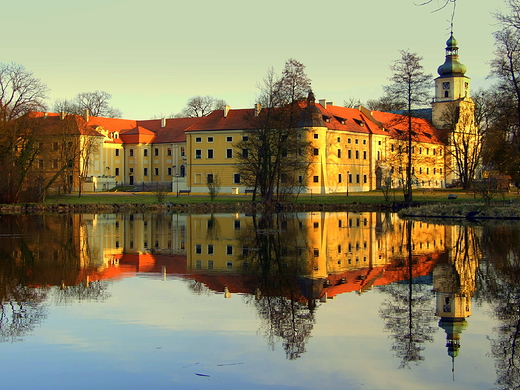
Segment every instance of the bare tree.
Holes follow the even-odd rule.
[[[203,117],[208,115],[215,110],[223,109],[227,105],[226,101],[221,99],[217,99],[211,96],[195,96],[190,98],[186,104],[186,107],[182,111],[175,115],[175,117]]]
[[[353,108],[358,108],[361,104],[360,100],[358,98],[354,97],[350,97],[343,101],[343,105],[344,107]]]
[[[90,115],[101,117],[119,118],[122,116],[122,112],[118,109],[110,106],[109,101],[112,97],[112,95],[104,91],[97,91],[91,92],[83,92],[78,94],[71,100],[64,99],[56,100],[53,107],[55,112],[64,112],[69,114],[84,115],[85,111],[88,110]]]
[[[382,98],[369,100],[366,103],[366,105],[369,110],[385,112],[392,112],[402,110],[406,108],[406,104],[401,101],[394,101],[393,97],[387,96],[383,96]]]
[[[286,196],[289,191],[281,190],[293,187],[306,179],[309,163],[310,144],[302,134],[304,130],[296,131],[301,109],[301,102],[310,90],[310,80],[305,73],[305,65],[291,58],[286,63],[281,76],[276,75],[273,69],[269,70],[263,82],[260,86],[260,94],[259,101],[262,108],[250,118],[251,128],[246,132],[247,138],[235,144],[236,149],[243,151],[237,157],[240,164],[239,168],[241,176],[246,184],[259,190],[263,203],[270,204],[276,199],[280,200],[282,195]],[[312,103],[308,104],[315,104],[312,96]]]
[[[390,67],[392,74],[390,78],[392,84],[383,87],[386,97],[397,104],[403,104],[406,106],[407,128],[407,153],[408,159],[406,167],[406,179],[404,196],[405,202],[409,203],[413,200],[412,189],[412,144],[414,131],[414,127],[412,119],[412,109],[419,107],[427,103],[430,97],[430,82],[432,75],[424,73],[424,69],[420,62],[423,58],[416,54],[405,50],[400,50],[401,58],[395,61]]]
[[[443,122],[443,128],[450,130],[450,152],[455,161],[455,169],[463,188],[466,189],[470,188],[481,161],[482,139],[481,133],[475,123],[474,104],[470,99],[461,101],[449,103],[444,111],[441,119]]]
[[[11,121],[24,115],[31,111],[40,110],[44,108],[44,103],[48,90],[47,86],[38,79],[33,76],[32,72],[25,69],[22,65],[14,63],[6,64],[0,63],[0,119],[3,123]]]
[[[213,201],[218,195],[220,191],[221,187],[221,180],[219,175],[217,174],[208,174],[207,179],[207,186],[211,201]]]

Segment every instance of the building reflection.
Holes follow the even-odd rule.
[[[400,299],[400,289],[416,289],[416,281],[423,285],[432,283],[428,276],[433,274],[433,284],[437,302],[435,314],[440,317],[439,326],[447,331],[449,355],[455,357],[460,346],[460,333],[470,312],[470,300],[475,289],[475,270],[479,254],[473,249],[469,229],[418,222],[405,222],[392,213],[314,212],[261,216],[234,214],[98,214],[4,217],[4,224],[0,227],[4,261],[1,266],[14,270],[3,283],[15,283],[12,289],[22,286],[41,292],[55,285],[54,299],[59,303],[85,299],[107,299],[109,281],[145,274],[159,278],[178,277],[188,281],[192,292],[197,293],[213,291],[231,299],[234,294],[245,295],[247,303],[255,307],[264,325],[266,338],[270,344],[281,338],[288,359],[296,359],[303,353],[315,320],[315,312],[318,307],[344,293],[354,292],[360,294],[378,286],[399,285],[397,289],[388,289],[389,296]],[[398,324],[400,320],[390,315],[385,318]],[[13,298],[4,294],[4,302]],[[429,317],[424,319],[424,326],[428,325]],[[430,308],[433,316],[433,302]]]
[[[450,256],[437,263],[433,271],[433,285],[436,298],[436,316],[440,317],[439,326],[446,332],[446,345],[448,353],[452,360],[452,372],[455,368],[455,358],[459,354],[461,334],[468,325],[466,318],[471,316],[471,300],[476,290],[476,274],[479,260],[482,256],[478,247],[474,229],[464,226],[452,228]]]

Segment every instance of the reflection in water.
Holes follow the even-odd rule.
[[[420,278],[413,278],[414,265],[420,260],[413,254],[413,247],[412,222],[408,220],[405,224],[405,241],[400,243],[399,252],[404,256],[397,259],[403,266],[404,273],[402,282],[390,284],[381,288],[383,292],[387,293],[390,297],[384,301],[380,312],[385,324],[385,330],[391,333],[394,341],[392,349],[396,357],[401,359],[400,368],[409,367],[409,363],[423,361],[425,357],[420,354],[424,349],[423,343],[433,341],[432,334],[437,330],[433,325],[434,317],[432,307],[433,296],[430,287]]]
[[[287,359],[294,360],[303,355],[316,323],[316,314],[320,307],[341,294],[352,292],[361,295],[375,288],[385,295],[378,312],[392,341],[392,351],[402,369],[425,361],[425,349],[440,328],[446,336],[446,348],[454,368],[456,356],[464,349],[464,329],[471,325],[471,300],[490,303],[499,325],[491,339],[491,353],[496,363],[497,385],[507,389],[520,385],[520,358],[517,341],[520,334],[520,232],[518,228],[443,226],[419,222],[400,221],[394,214],[334,212],[263,215],[251,216],[240,214],[184,215],[175,214],[2,216],[0,227],[0,341],[16,341],[29,333],[46,317],[48,304],[66,305],[83,300],[104,300],[110,298],[110,281],[144,274],[163,279],[173,275],[185,280],[193,293],[203,295],[218,293],[229,299],[240,293],[247,304],[254,308],[261,321],[260,329],[270,347],[282,344]]]
[[[482,299],[490,303],[492,308],[494,317],[498,320],[499,325],[495,328],[495,334],[491,339],[491,354],[495,360],[495,366],[497,373],[496,384],[502,389],[520,388],[520,246],[520,232],[518,228],[503,227],[501,228],[483,228],[480,237],[483,256],[482,270],[478,277],[479,287],[479,293]]]

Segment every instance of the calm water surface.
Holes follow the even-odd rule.
[[[515,388],[520,385],[520,354],[517,344],[520,333],[520,229],[518,225],[444,226],[420,221],[406,222],[391,214],[343,213],[306,213],[266,217],[237,214],[201,215],[60,215],[0,217],[0,291],[1,297],[0,338],[2,388],[87,389],[202,389],[319,389],[468,389]]]

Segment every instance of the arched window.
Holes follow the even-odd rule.
[[[182,165],[180,167],[180,175],[181,177],[185,177],[185,167],[186,166]]]

